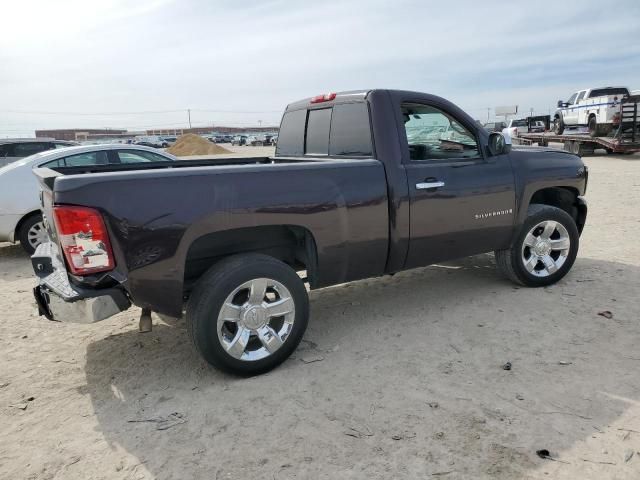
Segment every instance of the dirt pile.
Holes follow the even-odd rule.
[[[205,155],[227,154],[232,152],[196,134],[186,134],[179,137],[178,138],[175,144],[167,149],[168,152],[176,156]]]

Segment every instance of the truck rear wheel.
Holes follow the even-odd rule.
[[[579,235],[577,227],[572,217],[563,210],[552,206],[540,204],[531,204],[528,211],[528,216],[510,249],[495,252],[497,266],[503,275],[518,284],[531,287],[538,287],[545,286],[555,283],[564,277],[573,265],[578,251],[579,243]]]
[[[592,137],[596,137],[600,136],[600,129],[597,123],[596,117],[595,116],[591,116],[588,121],[588,127],[589,135]]]
[[[229,373],[245,376],[260,374],[269,371],[287,359],[300,343],[307,326],[309,313],[308,296],[303,282],[291,267],[272,257],[260,254],[244,254],[230,257],[215,264],[198,282],[188,301],[186,315],[188,329],[195,347],[208,363]]]

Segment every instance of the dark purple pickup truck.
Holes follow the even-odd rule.
[[[548,285],[560,280],[574,264],[588,209],[584,200],[588,171],[578,156],[547,148],[511,147],[500,133],[488,133],[457,106],[437,96],[407,91],[371,90],[323,95],[290,104],[283,115],[275,157],[231,158],[108,167],[36,169],[42,188],[42,209],[51,241],[40,246],[31,259],[40,284],[34,291],[41,314],[52,320],[94,322],[115,314],[135,304],[144,310],[180,317],[186,307],[187,325],[196,348],[209,363],[232,373],[249,375],[267,371],[288,358],[304,335],[309,315],[307,288],[319,288],[494,250],[499,269],[514,282],[533,287]]]

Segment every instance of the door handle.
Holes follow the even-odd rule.
[[[441,181],[430,181],[432,182],[427,182],[417,183],[416,185],[416,189],[428,189],[444,187],[445,183]]]

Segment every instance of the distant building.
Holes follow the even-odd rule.
[[[177,136],[189,133],[197,134],[228,133],[241,133],[250,130],[254,132],[272,132],[280,130],[278,126],[252,127],[253,128],[239,127],[210,126],[210,127],[177,128],[150,129],[146,131],[146,135],[173,136]]]
[[[130,131],[123,129],[91,129],[85,128],[36,130],[35,134],[37,138],[45,137],[60,140],[81,141],[131,138],[142,135],[151,136],[177,136],[189,133],[198,134],[223,134],[242,133],[249,130],[256,133],[265,132],[276,132],[280,128],[276,126],[269,126],[246,128],[236,127],[213,126],[209,127],[177,128],[170,128],[154,129],[143,131]]]
[[[34,135],[38,138],[43,137],[53,138],[59,140],[79,141],[98,138],[116,138],[130,136],[133,134],[123,129],[52,129],[50,130],[36,130]]]

